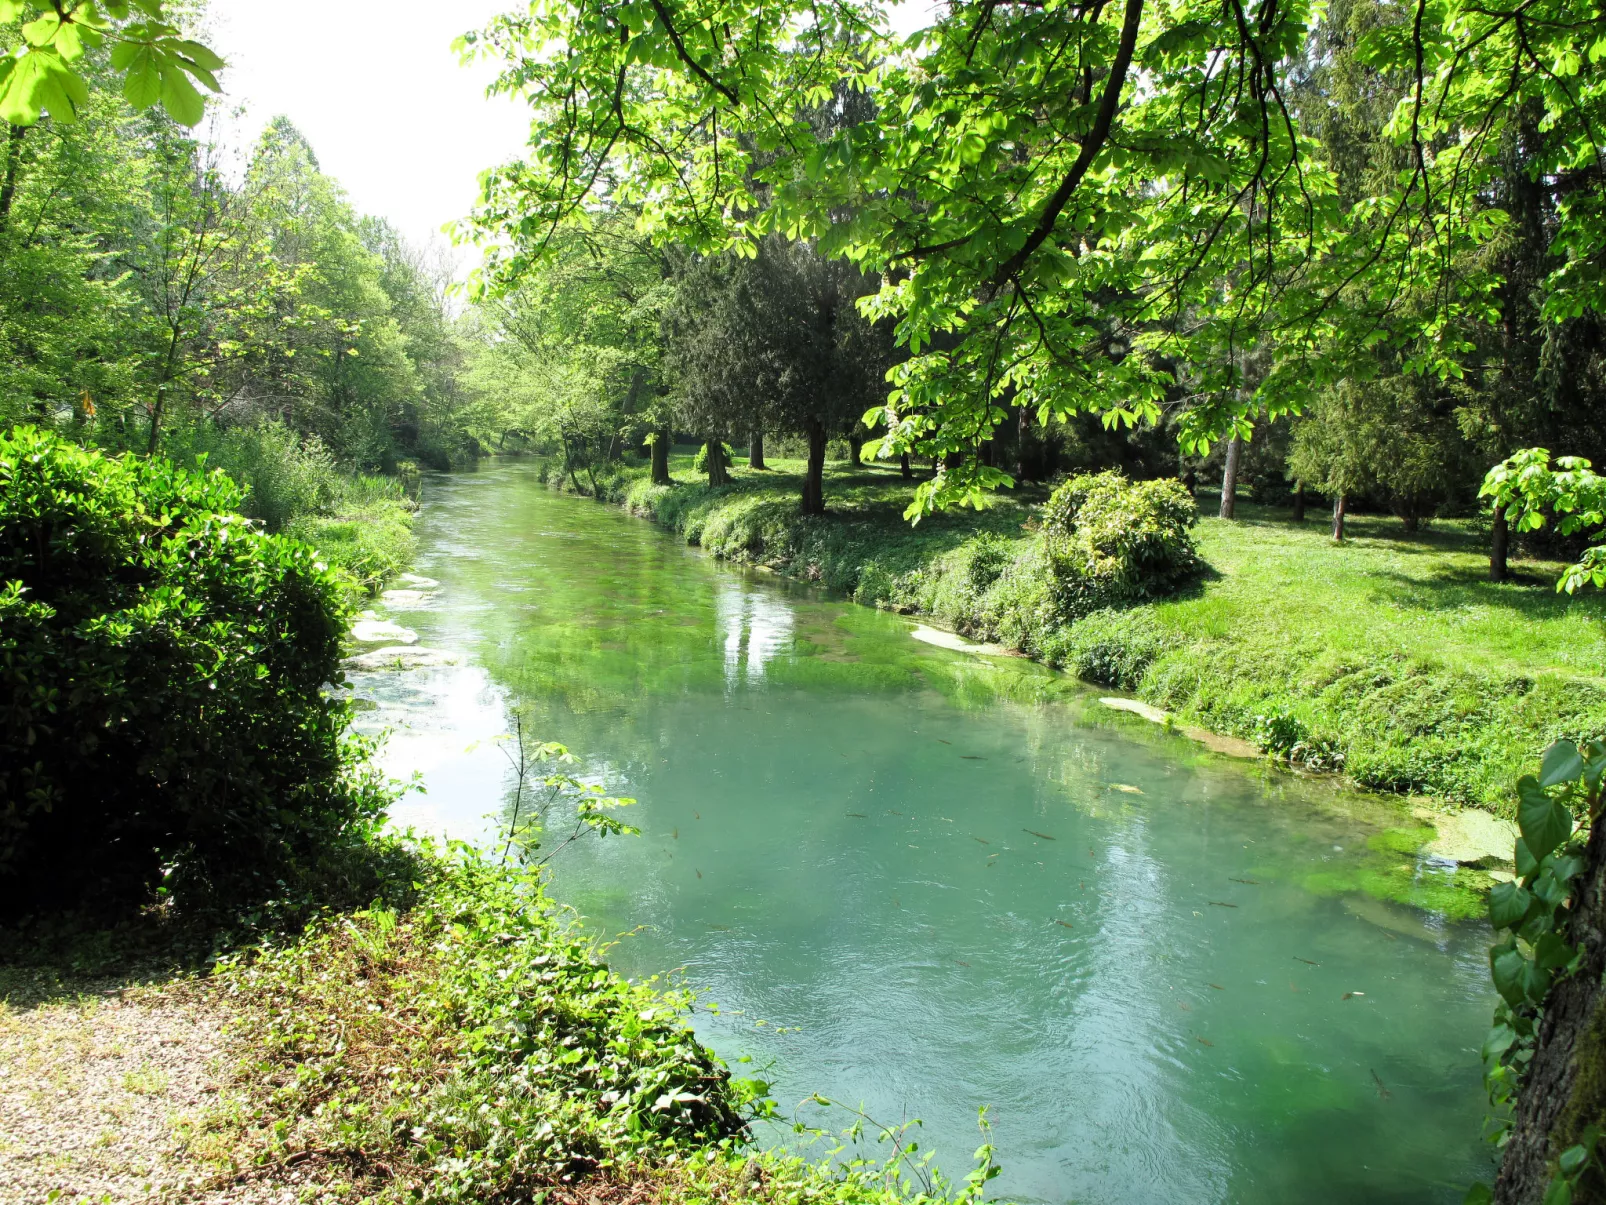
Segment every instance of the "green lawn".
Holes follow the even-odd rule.
[[[1390,516],[1351,516],[1344,545],[1333,544],[1324,514],[1295,525],[1288,513],[1241,503],[1236,521],[1215,519],[1215,498],[1203,496],[1196,538],[1209,573],[1184,597],[1091,616],[1078,624],[1012,637],[1027,652],[1090,680],[1125,690],[1176,713],[1179,719],[1250,739],[1280,756],[1316,769],[1342,768],[1358,785],[1511,812],[1513,784],[1553,738],[1606,733],[1606,601],[1595,595],[1571,598],[1554,592],[1558,565],[1514,559],[1514,581],[1490,584],[1483,538],[1465,521],[1442,521],[1415,535]],[[971,587],[967,566],[982,537],[1010,540],[1018,565],[1028,565],[1032,511],[1044,492],[1030,489],[999,494],[985,509],[935,516],[912,528],[901,516],[911,490],[895,468],[827,466],[827,517],[807,519],[797,513],[802,463],[773,457],[767,473],[736,467],[733,485],[710,491],[685,455],[674,457],[672,487],[651,487],[640,468],[613,472],[599,482],[599,492],[728,559],[765,564],[868,602],[920,611],[976,638],[1011,641],[1010,597]]]

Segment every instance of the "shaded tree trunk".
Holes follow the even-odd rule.
[[[651,447],[651,483],[657,485],[667,485],[672,484],[669,471],[669,456],[673,433],[667,428],[661,428],[655,434],[655,439]]]
[[[900,458],[900,469],[902,479],[907,480],[912,479],[913,475],[910,457],[908,453],[903,453]]]
[[[4,232],[9,224],[9,218],[16,191],[21,160],[22,144],[28,127],[18,126],[10,126],[6,146],[6,158],[3,182],[0,182],[0,232]]]
[[[1347,498],[1341,491],[1334,495],[1333,516],[1333,540],[1342,541],[1345,535],[1344,528],[1346,514]]]
[[[756,429],[750,436],[748,462],[749,468],[757,470],[766,470],[764,454],[763,432]]]
[[[856,433],[851,433],[846,437],[849,445],[850,455],[849,459],[850,465],[856,468],[861,465],[862,450],[865,442],[863,438]]]
[[[730,479],[723,442],[720,438],[710,438],[705,440],[704,449],[705,468],[708,476],[708,482],[711,487],[729,485]]]
[[[1236,492],[1242,446],[1242,438],[1235,434],[1228,444],[1225,461],[1220,495],[1219,518],[1231,520],[1235,517]]]
[[[823,496],[823,471],[827,441],[827,434],[823,425],[811,419],[806,428],[806,435],[808,446],[806,470],[802,493],[801,512],[808,515],[823,515],[825,511]]]
[[[1494,511],[1491,547],[1489,566],[1489,580],[1496,582],[1506,581],[1509,577],[1508,557],[1509,547],[1509,529],[1503,507],[1495,506]]]
[[[1606,1116],[1606,994],[1601,983],[1606,967],[1606,824],[1595,824],[1586,847],[1585,865],[1567,921],[1566,937],[1582,954],[1578,970],[1555,984],[1546,997],[1533,1056],[1519,1089],[1512,1127],[1494,1189],[1495,1205],[1539,1205],[1551,1176],[1555,1157],[1578,1141],[1584,1128]],[[1573,1199],[1577,1203],[1602,1201],[1605,1186],[1594,1172],[1586,1175]]]
[[[1293,495],[1293,521],[1297,523],[1305,522],[1306,499],[1304,483],[1300,480],[1296,485]]]
[[[1028,464],[1028,433],[1030,424],[1029,409],[1025,406],[1020,406],[1017,413],[1015,457],[1015,476],[1018,481],[1025,481],[1029,479]]]
[[[995,467],[996,452],[994,443],[992,439],[982,441],[979,450],[979,461],[983,466]]]

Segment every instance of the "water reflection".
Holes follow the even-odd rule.
[[[745,682],[758,684],[764,677],[766,663],[791,645],[794,633],[793,612],[785,599],[770,592],[759,591],[742,579],[731,577],[718,582],[715,603],[715,638],[721,639],[724,653],[724,673],[727,689]]]

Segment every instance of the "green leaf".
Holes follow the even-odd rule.
[[[143,111],[157,102],[161,94],[161,76],[155,60],[149,49],[141,47],[124,76],[124,96],[137,111]]]
[[[1519,878],[1526,880],[1531,878],[1538,870],[1538,860],[1533,856],[1524,840],[1520,836],[1515,843],[1514,850],[1514,858],[1515,868]]]
[[[1586,1163],[1589,1158],[1589,1148],[1580,1144],[1569,1148],[1561,1154],[1558,1160],[1558,1165],[1563,1174],[1569,1177],[1576,1177]]]
[[[1539,785],[1546,788],[1577,780],[1583,772],[1584,761],[1576,745],[1571,740],[1558,740],[1545,751],[1542,761]]]
[[[1575,948],[1570,945],[1556,932],[1544,934],[1535,945],[1535,965],[1546,970],[1557,970],[1569,964],[1576,954]]]
[[[1509,1025],[1498,1025],[1491,1030],[1481,1049],[1481,1057],[1486,1061],[1490,1061],[1504,1054],[1516,1042],[1518,1035]]]
[[[29,6],[20,0],[0,0],[0,22],[9,23],[19,19]]]
[[[1571,1205],[1572,1199],[1572,1189],[1570,1183],[1564,1178],[1558,1176],[1552,1180],[1543,1198],[1543,1205]]]
[[[1528,962],[1514,946],[1491,950],[1491,973],[1497,991],[1514,1008],[1526,1002],[1526,994],[1524,984],[1525,973],[1528,969]]]
[[[161,102],[163,107],[172,118],[181,125],[192,127],[199,123],[204,115],[204,101],[185,73],[175,65],[164,64],[161,73]]]
[[[1518,782],[1518,818],[1519,828],[1531,854],[1541,860],[1562,844],[1572,833],[1572,816],[1566,806],[1548,796],[1533,777],[1527,775]]]
[[[1516,882],[1497,884],[1489,893],[1489,911],[1491,924],[1497,929],[1517,927],[1526,915],[1533,901],[1533,896]]]
[[[1482,1183],[1476,1183],[1469,1188],[1463,1200],[1463,1205],[1490,1205],[1493,1199],[1490,1187]]]

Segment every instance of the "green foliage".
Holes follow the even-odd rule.
[[[1548,449],[1531,447],[1515,454],[1489,471],[1480,492],[1504,511],[1511,526],[1519,532],[1537,530],[1545,525],[1547,511],[1555,513],[1559,533],[1567,535],[1599,528],[1606,520],[1606,479],[1595,473],[1589,460],[1578,457],[1559,457],[1553,470]],[[1592,546],[1559,577],[1556,589],[1570,594],[1584,586],[1606,587],[1606,545]]]
[[[187,1136],[189,1149],[231,1183],[243,1165],[268,1175],[290,1162],[304,1167],[307,1184],[389,1205],[531,1199],[551,1190],[626,1185],[656,1201],[837,1202],[841,1205],[899,1205],[912,1200],[980,1203],[998,1170],[984,1135],[975,1170],[957,1185],[942,1180],[902,1127],[881,1126],[859,1113],[831,1160],[815,1163],[794,1152],[751,1149],[747,1121],[776,1115],[763,1080],[736,1078],[697,1040],[686,1022],[694,997],[655,982],[632,984],[609,970],[600,947],[547,898],[543,874],[531,866],[507,867],[471,848],[455,844],[444,851],[420,847],[416,899],[400,907],[376,907],[317,922],[295,943],[225,960],[208,984],[232,1009],[240,1057],[233,1082]],[[892,1151],[884,1163],[865,1157],[856,1144],[870,1135]]]
[[[323,694],[325,683],[337,682],[345,617],[336,582],[304,544],[262,532],[235,513],[242,495],[220,472],[202,477],[161,460],[110,459],[29,427],[0,438],[0,894],[0,918],[86,907],[109,911],[144,904],[158,888],[185,907],[220,904],[236,907],[291,890],[291,882],[370,833],[390,798],[345,736],[346,707]]]
[[[123,74],[122,96],[138,112],[159,102],[171,119],[189,127],[199,124],[205,103],[196,83],[215,93],[222,91],[214,73],[223,69],[224,62],[204,45],[184,38],[180,29],[166,20],[161,0],[88,0],[79,4],[39,3],[32,0],[0,0],[0,26],[20,21],[21,45],[7,46],[0,62],[0,119],[16,127],[32,126],[44,113],[57,123],[71,124],[90,102],[89,83],[78,67],[86,51],[109,46],[111,67]]]
[[[694,472],[702,474],[708,472],[708,444],[700,445],[693,459],[692,468]],[[720,442],[717,446],[721,449],[723,467],[728,469],[733,463],[734,450],[729,443]]]
[[[1115,472],[1075,476],[1057,489],[1043,509],[1044,542],[1055,581],[1056,601],[1063,618],[1073,620],[1110,605],[1166,597],[1196,578],[1202,568],[1189,530],[1198,519],[1194,500],[1183,485],[1172,478],[1131,483]]]
[[[1510,1113],[1538,1044],[1545,1003],[1556,981],[1575,972],[1582,961],[1582,951],[1569,943],[1569,916],[1579,879],[1585,872],[1590,827],[1600,822],[1603,782],[1606,777],[1606,742],[1560,740],[1545,750],[1537,776],[1525,776],[1517,783],[1519,836],[1515,848],[1516,880],[1496,885],[1489,894],[1489,919],[1498,935],[1489,955],[1492,980],[1500,998],[1492,1028],[1484,1044],[1485,1084],[1496,1113],[1493,1138],[1502,1145],[1511,1125]],[[1546,1205],[1567,1205],[1580,1178],[1597,1163],[1602,1128],[1596,1118],[1561,1153],[1545,1198]]]
[[[500,867],[460,845],[435,860],[419,900],[406,912],[374,910],[323,923],[295,944],[222,969],[220,985],[240,1012],[246,1055],[243,1100],[212,1122],[226,1134],[225,1154],[248,1151],[255,1162],[277,1162],[305,1150],[339,1153],[366,1169],[366,1186],[383,1200],[472,1201],[527,1195],[538,1187],[732,1141],[743,1132],[745,1103],[764,1085],[736,1082],[696,1040],[683,1020],[689,997],[630,983],[608,972],[599,949],[548,903],[538,872]]]

